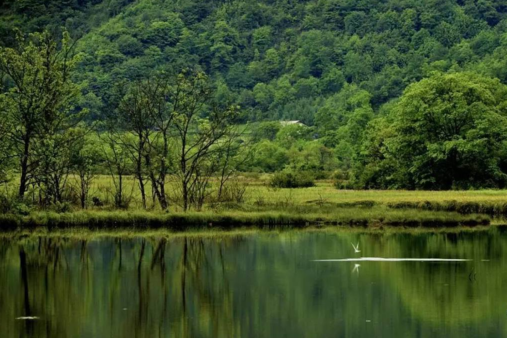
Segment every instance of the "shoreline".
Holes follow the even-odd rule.
[[[380,227],[384,226],[418,228],[440,228],[464,226],[470,227],[491,225],[492,221],[490,216],[478,214],[469,214],[465,215],[454,212],[432,211],[405,209],[373,208],[369,209],[355,208],[348,208],[326,213],[301,213],[286,211],[240,211],[169,213],[151,211],[80,211],[60,213],[47,211],[33,212],[26,216],[11,214],[0,215],[0,230],[31,229],[42,227],[50,229],[87,228],[92,230],[109,229],[166,229],[176,231],[185,231],[193,229],[216,229],[229,230],[241,228],[282,229],[330,226],[367,227]]]

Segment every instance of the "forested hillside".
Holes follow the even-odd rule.
[[[39,31],[46,28],[57,32],[64,26],[77,41],[76,50],[83,54],[73,78],[82,88],[80,106],[90,110],[90,119],[99,120],[113,107],[112,93],[119,82],[143,79],[161,71],[176,73],[185,68],[203,70],[216,85],[216,94],[219,101],[235,103],[241,107],[241,122],[288,120],[299,120],[312,128],[310,132],[296,134],[305,142],[318,138],[323,148],[321,157],[332,151],[333,164],[318,164],[321,169],[341,168],[346,181],[353,181],[363,187],[451,188],[457,186],[504,185],[502,145],[504,130],[494,145],[480,143],[487,131],[473,132],[477,120],[466,121],[470,129],[457,129],[444,142],[473,136],[479,141],[462,145],[437,143],[443,150],[432,155],[424,147],[420,166],[414,169],[412,157],[400,158],[406,139],[397,124],[403,118],[393,112],[404,108],[398,101],[408,86],[427,78],[438,79],[442,74],[467,73],[441,81],[450,83],[443,91],[465,93],[486,83],[490,89],[507,83],[507,5],[504,0],[269,0],[257,1],[241,0],[219,1],[187,0],[176,1],[150,0],[45,0],[8,0],[1,5],[0,29],[2,45],[13,45],[15,27],[25,31]],[[291,166],[290,141],[282,135],[277,137],[259,136],[254,169],[264,171],[276,171]],[[442,170],[453,166],[453,177],[438,178],[430,171],[443,156],[446,164],[437,167]],[[506,98],[492,94],[498,101],[481,100],[503,118],[505,108],[499,108]],[[487,162],[488,168],[469,166],[482,158],[477,154],[487,154],[496,160]],[[461,147],[456,153],[471,152],[467,155],[449,155],[449,147]],[[300,145],[297,151],[315,152],[311,147]],[[495,125],[494,118],[484,117],[484,123]],[[477,171],[473,180],[462,172]],[[305,164],[291,164],[294,169],[305,169]],[[387,153],[397,148],[396,159]],[[463,86],[454,87],[453,81],[462,82]],[[269,160],[258,154],[271,154]],[[263,125],[259,134],[270,127]],[[391,172],[403,167],[395,176]]]
[[[341,95],[362,95],[375,110],[388,101],[399,96],[407,85],[424,77],[434,70],[444,71],[473,70],[507,80],[507,72],[504,61],[507,26],[507,3],[501,0],[332,0],[310,1],[205,1],[119,0],[111,1],[89,0],[16,0],[4,2],[2,13],[2,41],[9,44],[13,27],[25,30],[40,30],[48,25],[54,28],[64,25],[79,42],[79,50],[86,54],[77,77],[87,85],[87,102],[98,114],[114,82],[121,78],[135,79],[160,69],[176,70],[197,65],[213,77],[220,87],[222,95],[230,95],[249,112],[249,119],[301,119],[307,124],[323,123],[326,107],[337,99],[332,97],[344,89]]]

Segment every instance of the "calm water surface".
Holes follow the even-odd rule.
[[[308,337],[507,337],[507,233],[496,231],[444,234],[391,234],[344,232],[305,232],[265,233],[222,237],[154,238],[84,240],[48,237],[0,239],[0,337],[73,337],[249,337],[253,338]],[[320,260],[364,257],[471,259],[465,262],[315,262]],[[37,316],[38,320],[18,320],[19,316]],[[351,243],[359,243],[360,253],[355,253]]]

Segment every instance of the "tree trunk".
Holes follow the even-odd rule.
[[[143,208],[145,209],[147,208],[146,197],[145,187],[143,178],[142,167],[143,154],[144,144],[141,133],[139,135],[138,150],[137,154],[136,163],[136,171],[137,177],[139,181],[139,186],[141,194]]]
[[[139,174],[138,177],[139,182],[139,186],[141,194],[143,208],[146,209],[147,207],[146,198],[145,187],[142,175]]]
[[[164,210],[167,210],[168,208],[168,204],[165,191],[165,184],[162,180],[160,183],[159,196],[161,208]]]
[[[23,156],[21,160],[21,173],[20,180],[19,191],[18,195],[19,199],[23,199],[25,193],[27,189],[28,164],[29,154],[29,143],[28,139],[25,139],[24,146]]]
[[[85,181],[85,177],[82,175],[80,175],[81,195],[80,197],[81,203],[82,210],[86,208],[87,188],[87,185]]]
[[[115,203],[117,208],[121,208],[123,204],[123,175],[121,174],[119,174],[119,179],[118,190],[116,193],[116,199]]]
[[[189,199],[188,192],[188,186],[187,181],[186,183],[184,179],[182,182],[182,190],[183,206],[183,210],[186,212],[188,209],[188,197]]]

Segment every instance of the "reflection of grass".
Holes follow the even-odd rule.
[[[379,234],[386,238],[403,234],[415,235],[431,233],[432,234],[454,234],[477,233],[494,233],[498,227],[487,227],[482,226],[472,227],[461,226],[455,227],[425,228],[417,227],[418,228],[393,226],[373,227],[338,227],[334,226],[318,227],[312,225],[303,229],[283,228],[263,229],[248,227],[243,227],[230,230],[215,229],[211,228],[195,229],[190,229],[187,231],[179,232],[164,228],[158,229],[138,229],[130,228],[108,229],[102,229],[98,230],[85,227],[73,227],[61,229],[49,229],[45,227],[39,227],[35,229],[22,229],[0,232],[0,238],[21,239],[29,237],[60,238],[64,238],[80,240],[88,240],[104,238],[121,238],[125,239],[134,238],[187,238],[191,237],[208,238],[223,238],[253,236],[275,235],[284,237],[286,235],[291,237],[311,233],[321,233],[341,235],[346,233],[362,235]]]
[[[255,226],[263,228],[305,227],[316,224],[327,225],[374,226],[386,225],[401,226],[421,226],[434,227],[467,225],[472,226],[489,224],[489,218],[481,215],[463,215],[447,212],[434,212],[418,210],[395,210],[378,206],[370,208],[339,208],[322,210],[312,209],[298,211],[289,209],[285,211],[243,211],[168,213],[137,211],[79,211],[67,213],[43,212],[34,212],[27,216],[6,215],[0,216],[0,223],[4,229],[20,227],[31,228],[42,226],[53,228],[80,227],[88,227],[93,229],[127,227],[138,229],[168,228],[174,230],[213,228],[229,229],[248,226]]]
[[[8,238],[13,240],[33,237],[54,238],[62,238],[80,240],[91,240],[107,238],[119,238],[123,239],[144,238],[155,238],[159,240],[163,238],[190,238],[194,237],[199,238],[229,238],[243,236],[255,235],[261,233],[270,233],[273,231],[267,231],[249,228],[251,229],[244,228],[225,231],[210,229],[196,229],[183,232],[176,232],[166,229],[150,229],[140,230],[127,228],[119,229],[110,229],[94,230],[82,227],[77,227],[62,229],[54,229],[50,230],[41,227],[33,230],[27,229],[18,230],[14,231],[0,232],[0,238]]]

